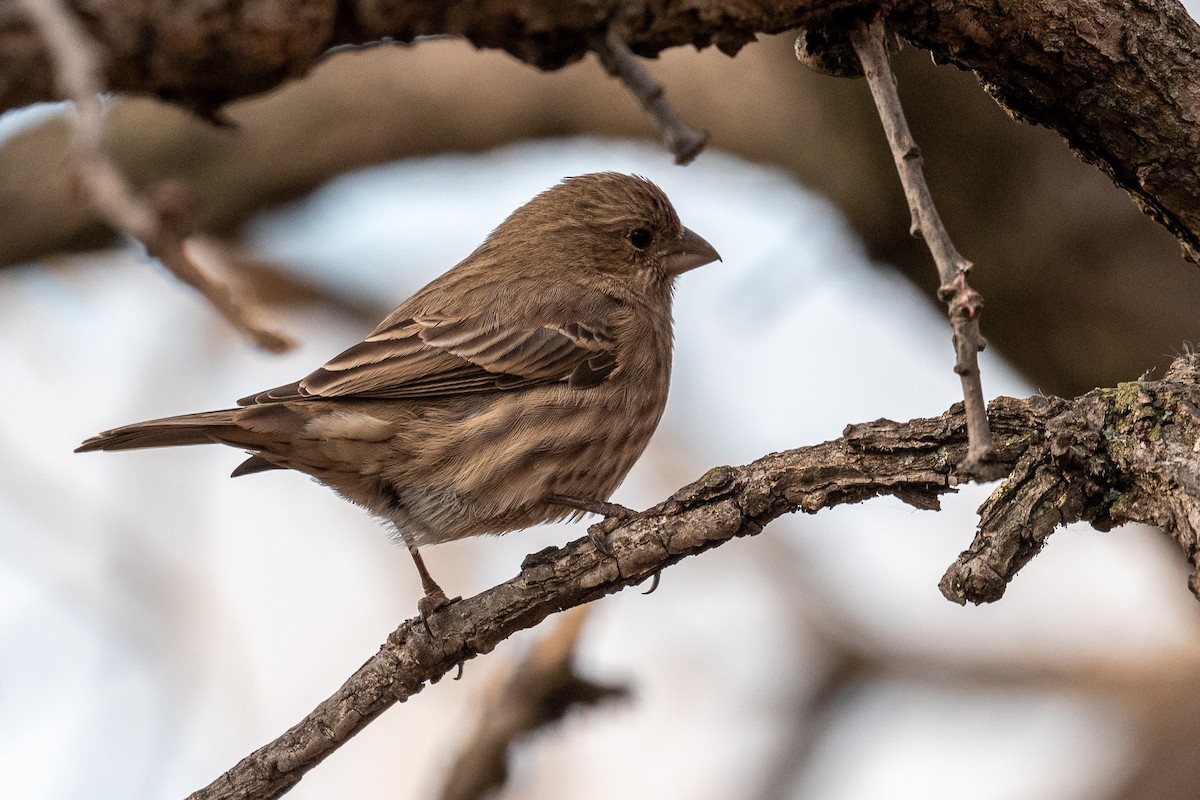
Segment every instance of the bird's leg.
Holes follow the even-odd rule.
[[[416,547],[408,543],[408,549],[413,559],[419,574],[425,595],[418,601],[418,609],[423,619],[427,618],[434,612],[450,602],[445,593],[432,577]]]
[[[603,501],[554,494],[547,497],[548,502],[586,512],[600,515],[608,519],[614,518],[624,520],[636,515],[638,512],[619,504]]]
[[[588,537],[599,552],[610,558],[616,558],[608,540],[609,534],[623,522],[637,515],[636,511],[615,503],[554,494],[546,498],[550,503],[604,516],[604,521],[588,527]]]

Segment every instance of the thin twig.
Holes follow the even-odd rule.
[[[709,133],[691,127],[665,98],[663,87],[645,70],[627,44],[624,28],[614,20],[608,26],[604,38],[594,41],[593,47],[605,69],[612,75],[618,78],[652,116],[668,149],[675,157],[675,164],[685,165],[691,162],[705,147],[709,139]]]
[[[624,687],[600,685],[578,675],[574,670],[575,653],[582,629],[592,607],[588,605],[569,610],[550,633],[538,642],[502,682],[497,683],[492,694],[480,710],[478,724],[449,771],[447,782],[442,794],[442,800],[479,800],[507,781],[509,751],[516,742],[539,729],[555,723],[574,707],[594,705],[626,696],[629,691]]]
[[[876,16],[869,24],[862,22],[850,30],[850,40],[861,62],[896,164],[912,217],[911,234],[924,239],[934,259],[940,277],[939,298],[946,303],[952,325],[956,359],[955,371],[960,375],[970,439],[966,465],[978,478],[998,477],[999,473],[992,464],[995,454],[980,377],[978,354],[987,345],[979,331],[979,316],[983,306],[982,298],[966,281],[972,265],[956,250],[943,224],[923,175],[921,153],[910,132],[897,91],[885,45],[883,21]]]
[[[41,34],[55,67],[59,91],[64,98],[74,101],[76,110],[75,157],[80,183],[98,212],[111,226],[142,242],[151,256],[156,258],[179,279],[201,293],[220,314],[262,348],[274,352],[283,352],[293,345],[289,338],[257,321],[261,311],[252,301],[235,297],[230,287],[202,271],[186,250],[184,234],[164,222],[162,215],[146,198],[140,196],[114,163],[108,148],[105,108],[101,98],[101,53],[85,29],[59,0],[18,0]]]

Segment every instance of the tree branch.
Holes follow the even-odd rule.
[[[1195,389],[1200,375],[1200,357],[1192,353],[1175,361],[1164,380],[1123,383],[1115,389],[1099,389],[1081,397],[1044,424],[1043,436],[1024,452],[1009,476],[980,509],[981,521],[974,542],[945,573],[939,587],[947,598],[960,603],[999,600],[1014,575],[1044,546],[1046,538],[1061,525],[1083,520],[1102,531],[1133,520],[1158,527],[1182,546],[1193,568],[1188,587],[1200,598],[1200,396]]]
[[[1178,0],[1127,3],[1110,0],[1042,0],[1035,4],[980,3],[945,0],[929,3],[907,0],[895,6],[887,22],[911,42],[932,52],[936,60],[947,61],[974,72],[987,91],[1018,120],[1056,130],[1082,159],[1101,169],[1132,196],[1135,204],[1179,239],[1190,261],[1200,256],[1200,144],[1194,134],[1200,110],[1200,27]]]
[[[508,636],[549,616],[641,582],[670,565],[741,536],[754,535],[783,513],[808,512],[889,494],[921,509],[938,509],[940,496],[972,478],[958,467],[967,449],[966,425],[960,405],[939,417],[900,423],[884,420],[848,427],[839,440],[769,455],[742,467],[718,467],[657,506],[620,525],[609,535],[610,558],[586,538],[528,556],[516,578],[477,595],[454,603],[421,620],[408,620],[338,691],[282,736],[255,752],[190,799],[276,798],[393,703],[404,701],[466,660],[490,651]],[[942,580],[943,593],[960,603],[993,601],[1056,526],[1083,519],[1102,529],[1131,520],[1158,524],[1182,545],[1199,571],[1200,495],[1200,356],[1180,358],[1163,381],[1142,381],[1094,391],[1072,401],[1044,397],[995,399],[989,410],[996,437],[996,462],[1017,473],[985,503],[979,536]],[[1025,474],[1040,475],[1036,487],[1052,487],[1031,493]]]
[[[401,43],[436,34],[462,36],[480,48],[500,48],[541,69],[555,69],[583,57],[616,16],[626,21],[630,51],[648,58],[670,47],[714,45],[731,55],[760,33],[851,23],[846,13],[868,16],[884,11],[890,28],[940,58],[975,72],[986,89],[1019,120],[1055,129],[1081,157],[1109,174],[1150,215],[1177,236],[1190,258],[1200,254],[1200,142],[1193,135],[1200,108],[1200,29],[1176,0],[1146,0],[1133,4],[1104,0],[1038,0],[1021,4],[981,3],[970,0],[778,0],[764,4],[719,0],[699,6],[688,0],[477,0],[440,3],[312,0],[259,0],[250,14],[239,1],[213,0],[200,12],[189,3],[130,2],[91,4],[81,20],[106,52],[104,84],[114,91],[152,94],[209,115],[229,101],[268,90],[309,71],[329,48],[390,38]],[[14,0],[0,0],[0,111],[57,97],[47,52]]]

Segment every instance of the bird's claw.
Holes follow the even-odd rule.
[[[429,592],[418,601],[418,610],[422,623],[429,634],[433,634],[429,624],[429,617],[442,608],[461,599],[461,597],[449,598],[440,589],[435,592]]]
[[[642,592],[643,595],[649,595],[655,592],[659,586],[661,578],[661,570],[657,570],[652,574],[651,585],[646,591]]]
[[[609,523],[614,519],[610,518],[589,526],[587,533],[589,539],[598,552],[610,559],[615,558],[615,553],[609,541],[609,535],[615,526]]]

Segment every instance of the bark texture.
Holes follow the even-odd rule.
[[[609,532],[608,556],[586,538],[528,556],[516,578],[435,612],[426,622],[414,618],[399,627],[376,654],[331,697],[281,737],[250,755],[210,786],[192,795],[192,800],[278,797],[391,704],[401,703],[466,660],[491,651],[504,639],[562,609],[574,607],[644,581],[672,564],[742,536],[758,534],[768,522],[787,512],[808,512],[889,494],[921,509],[938,509],[940,496],[970,478],[958,469],[967,451],[966,425],[960,406],[938,417],[901,423],[884,420],[848,427],[841,439],[770,455],[742,467],[717,467],[664,502]],[[983,506],[979,536],[942,579],[943,593],[960,603],[993,601],[1057,526],[1083,519],[1104,530],[1127,520],[1157,524],[1184,547],[1196,569],[1200,508],[1200,357],[1186,356],[1160,381],[1143,381],[1095,391],[1071,401],[1037,396],[1023,400],[999,398],[989,407],[1000,462],[1013,473]]]
[[[952,2],[910,3],[891,19],[906,38],[943,59],[974,71],[986,89],[1018,119],[1055,129],[1083,159],[1101,168],[1131,194],[1136,204],[1179,238],[1189,259],[1196,261],[1200,242],[1200,203],[1196,203],[1200,181],[1196,128],[1200,113],[1200,28],[1179,2],[1161,0],[1082,0],[1004,3],[956,0]]]
[[[1098,389],[1071,402],[1050,401],[1040,436],[1024,451],[1009,476],[980,509],[981,521],[976,539],[947,572],[940,585],[945,596],[958,602],[990,602],[1000,598],[1012,577],[1043,547],[1046,537],[1061,525],[1083,520],[1102,531],[1133,520],[1156,526],[1180,544],[1192,564],[1189,587],[1200,598],[1200,557],[1197,538],[1200,525],[1200,396],[1197,392],[1200,362],[1195,355],[1178,359],[1163,380],[1124,383],[1113,389]]]

